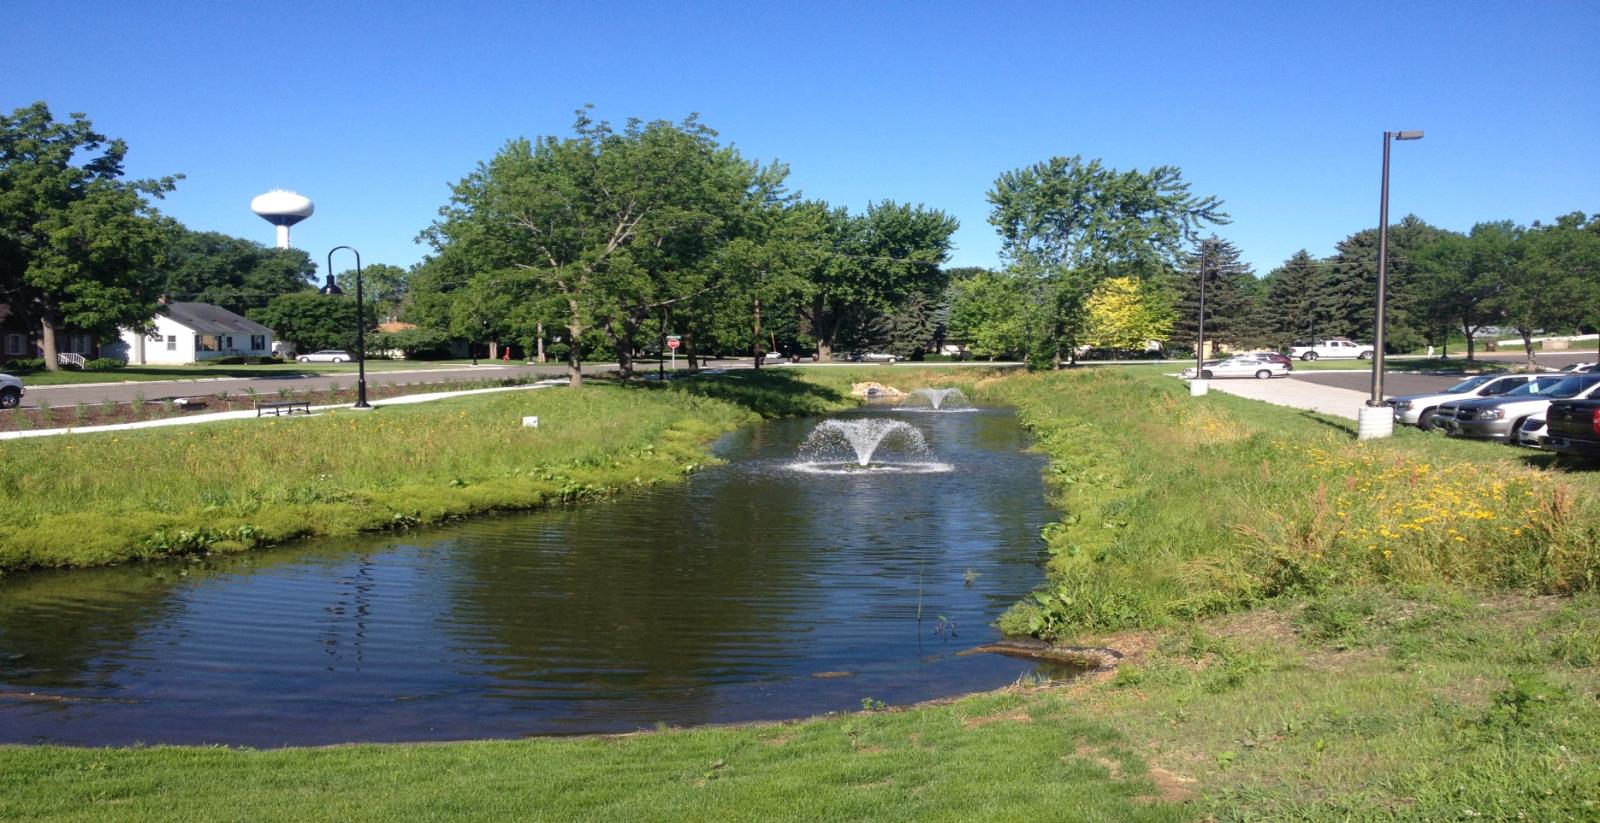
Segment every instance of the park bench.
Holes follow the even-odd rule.
[[[269,413],[275,416],[300,412],[308,415],[311,413],[309,400],[292,400],[270,401],[256,400],[254,405],[258,418]]]

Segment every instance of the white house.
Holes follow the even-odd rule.
[[[148,334],[139,334],[129,330],[122,330],[120,343],[107,347],[104,355],[124,357],[130,365],[156,365],[189,364],[227,356],[272,356],[274,348],[274,333],[271,329],[225,309],[210,304],[176,302],[167,304],[166,312],[155,317],[153,331]]]

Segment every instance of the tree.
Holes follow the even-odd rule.
[[[400,309],[408,293],[410,272],[397,266],[386,264],[372,264],[362,268],[361,275],[363,299],[367,301],[368,309],[374,318],[382,319],[398,317]],[[336,275],[336,281],[345,292],[354,295],[356,291],[355,269],[348,269]]]
[[[1310,341],[1326,334],[1318,328],[1315,307],[1316,295],[1322,279],[1322,266],[1302,248],[1266,277],[1266,292],[1261,308],[1260,323],[1274,346],[1285,349],[1291,344]]]
[[[822,203],[805,204],[813,216],[813,250],[806,273],[806,298],[800,311],[818,345],[818,360],[828,362],[841,342],[861,343],[878,335],[873,332],[877,320],[914,293],[936,293],[947,283],[941,264],[947,259],[953,234],[960,223],[942,211],[886,201],[869,204],[865,214],[853,217],[843,209],[833,209]]]
[[[146,197],[158,198],[174,188],[178,175],[154,180],[122,180],[126,143],[97,134],[83,114],[71,114],[69,122],[57,123],[43,101],[0,117],[0,298],[16,314],[40,324],[46,368],[58,370],[56,328],[67,324],[106,337],[121,327],[145,328],[155,314],[163,282],[154,267],[169,237]]]
[[[1180,296],[1172,329],[1172,342],[1195,346],[1198,330],[1200,276],[1205,276],[1205,335],[1207,340],[1237,347],[1252,342],[1260,336],[1256,326],[1258,311],[1255,299],[1256,281],[1251,267],[1241,262],[1239,249],[1230,242],[1213,236],[1202,241],[1196,251],[1183,257],[1178,281]]]
[[[968,273],[953,282],[950,288],[950,334],[964,343],[975,355],[992,359],[1020,354],[1027,349],[1028,307],[1025,289],[1028,284],[1024,279],[1013,274],[979,269]]]
[[[1515,238],[1507,258],[1508,275],[1504,289],[1497,298],[1506,319],[1523,338],[1528,365],[1535,365],[1532,334],[1539,329],[1575,328],[1582,322],[1595,320],[1595,308],[1590,300],[1596,293],[1595,281],[1600,268],[1600,221],[1585,222],[1583,213],[1573,213],[1558,219],[1556,223],[1548,225],[1537,224],[1531,229],[1512,228]]]
[[[1355,233],[1339,243],[1334,256],[1327,261],[1323,269],[1324,275],[1315,294],[1313,316],[1320,334],[1348,336],[1360,340],[1371,340],[1375,330],[1377,250],[1378,233],[1376,227]],[[1408,215],[1389,229],[1388,287],[1389,291],[1386,309],[1386,338],[1390,347],[1402,350],[1421,343],[1426,337],[1427,320],[1415,316],[1418,299],[1419,272],[1413,252],[1431,244],[1442,232],[1414,215]]]
[[[196,232],[174,223],[162,271],[164,275],[163,293],[176,300],[211,303],[240,314],[266,306],[275,296],[311,289],[316,266],[304,250],[270,248],[248,240],[216,232]]]
[[[782,173],[743,160],[734,149],[717,145],[714,132],[691,117],[680,123],[631,121],[619,132],[579,111],[572,137],[511,140],[493,159],[455,185],[450,203],[424,237],[443,253],[447,248],[475,272],[515,268],[530,272],[540,288],[516,299],[559,299],[571,344],[568,362],[572,385],[581,385],[581,346],[586,330],[600,328],[614,340],[625,365],[640,324],[670,301],[684,300],[706,287],[714,272],[703,265],[737,228],[737,215]]]
[[[987,197],[992,207],[990,220],[1003,239],[1002,253],[1017,275],[1034,279],[1029,303],[1043,312],[1030,336],[1030,361],[1058,365],[1081,343],[1085,321],[1085,301],[1102,280],[1115,276],[1155,279],[1173,267],[1184,244],[1193,239],[1200,226],[1229,222],[1217,198],[1192,195],[1178,168],[1164,165],[1145,171],[1118,172],[1095,160],[1086,163],[1076,156],[1060,157],[1000,175]]]
[[[314,291],[303,291],[280,296],[271,300],[266,307],[249,311],[250,318],[272,329],[278,338],[290,342],[300,351],[314,351],[324,349],[354,350],[356,341],[356,309],[353,295],[324,295]]]
[[[1419,274],[1416,287],[1416,314],[1432,341],[1444,343],[1452,326],[1459,328],[1467,339],[1467,362],[1475,360],[1475,338],[1478,331],[1496,309],[1493,302],[1504,288],[1510,260],[1507,256],[1513,241],[1510,224],[1484,224],[1476,225],[1468,236],[1452,232],[1442,233],[1432,242],[1413,252]]]
[[[1086,300],[1087,324],[1085,343],[1091,346],[1119,350],[1143,350],[1148,341],[1167,339],[1174,326],[1176,312],[1165,296],[1154,292],[1152,288],[1131,277],[1115,277],[1104,280]]]

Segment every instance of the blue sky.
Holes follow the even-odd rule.
[[[1382,131],[1422,128],[1425,140],[1394,145],[1390,208],[1459,231],[1485,219],[1527,222],[1600,206],[1600,2],[1182,2],[550,3],[71,3],[10,0],[0,34],[0,104],[6,111],[43,99],[55,113],[86,112],[100,131],[129,141],[132,176],[188,175],[160,208],[190,226],[272,243],[272,227],[248,212],[252,196],[280,186],[312,197],[318,213],[294,229],[294,242],[320,262],[333,245],[355,245],[366,263],[411,265],[428,251],[413,241],[448,198],[448,188],[512,137],[570,133],[573,110],[592,101],[602,119],[678,119],[693,111],[751,158],[788,162],[793,189],[855,210],[883,198],[940,208],[961,220],[953,264],[997,266],[999,241],[988,221],[987,191],[1000,173],[1057,155],[1098,157],[1117,169],[1178,165],[1197,193],[1221,196],[1234,222],[1219,229],[1262,275],[1300,248],[1326,256],[1340,238],[1376,224]]]

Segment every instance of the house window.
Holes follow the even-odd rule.
[[[168,335],[166,338],[166,351],[177,351],[177,335]]]
[[[5,336],[5,354],[10,355],[21,355],[25,353],[27,339],[24,334],[12,333]]]
[[[250,349],[253,351],[261,351],[266,349],[266,336],[262,335],[252,335],[251,340]]]

